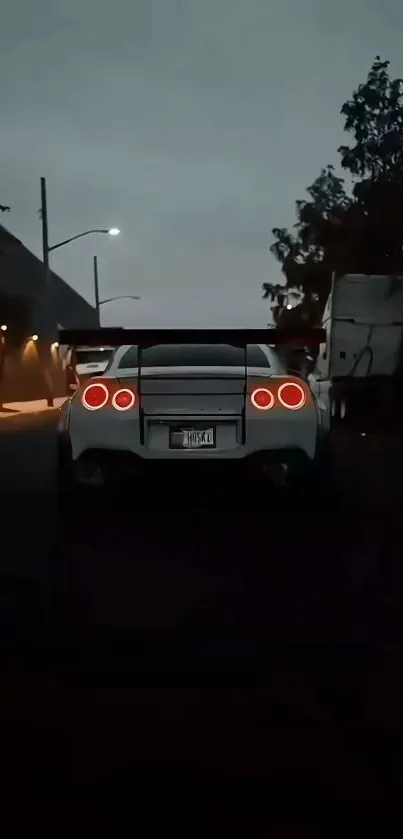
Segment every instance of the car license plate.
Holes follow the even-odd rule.
[[[215,428],[200,429],[186,428],[171,428],[170,433],[170,447],[177,449],[190,449],[215,448]]]

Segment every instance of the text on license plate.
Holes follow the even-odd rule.
[[[213,428],[200,430],[194,429],[184,429],[172,430],[171,435],[171,444],[173,447],[186,449],[211,448],[215,446],[215,429]]]

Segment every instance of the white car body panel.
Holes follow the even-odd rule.
[[[261,347],[271,367],[248,367],[246,381],[244,367],[141,367],[140,398],[130,410],[118,411],[109,404],[98,410],[87,410],[81,403],[81,393],[76,393],[66,402],[61,411],[59,430],[69,441],[74,462],[89,450],[129,453],[145,461],[241,460],[255,454],[285,449],[297,449],[310,460],[314,459],[319,434],[328,427],[327,406],[319,405],[314,394],[310,394],[306,405],[298,410],[289,410],[278,404],[268,411],[255,409],[248,395],[255,386],[278,388],[283,382],[292,381],[298,383],[309,392],[309,386],[297,377],[288,375],[274,351],[268,347]],[[216,448],[188,449],[171,449],[169,442],[170,425],[183,423],[187,427],[214,427],[216,431]],[[138,368],[120,369],[119,363],[130,347],[126,346],[118,349],[104,375],[96,378],[96,382],[138,388]]]

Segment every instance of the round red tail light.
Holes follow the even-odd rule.
[[[303,407],[306,401],[306,397],[305,392],[302,386],[295,382],[286,382],[279,387],[278,394],[278,399],[282,406],[290,410],[297,410]]]
[[[106,385],[99,383],[92,383],[85,388],[82,395],[82,405],[89,410],[97,410],[105,406],[109,397],[109,393]]]
[[[112,399],[112,404],[115,409],[121,411],[127,410],[133,407],[135,403],[135,395],[133,391],[129,389],[124,388],[117,391],[114,395]]]
[[[251,394],[250,398],[253,406],[260,410],[269,410],[273,407],[275,402],[274,397],[271,391],[266,388],[261,387],[255,389]]]

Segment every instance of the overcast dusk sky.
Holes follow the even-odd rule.
[[[13,208],[1,221],[36,253],[41,254],[40,197],[39,176],[47,176],[50,244],[91,227],[119,226],[121,237],[91,236],[52,254],[52,268],[92,302],[92,256],[98,254],[102,298],[120,294],[141,294],[142,302],[113,303],[103,309],[103,323],[130,325],[229,325],[262,326],[267,320],[267,306],[261,299],[261,283],[281,279],[278,265],[268,253],[271,227],[293,224],[294,204],[325,163],[337,162],[336,148],[342,140],[340,106],[366,74],[376,54],[392,61],[391,73],[403,76],[403,5],[395,0],[346,0],[330,3],[323,0],[130,0],[2,0],[0,68],[1,74],[0,202]]]

